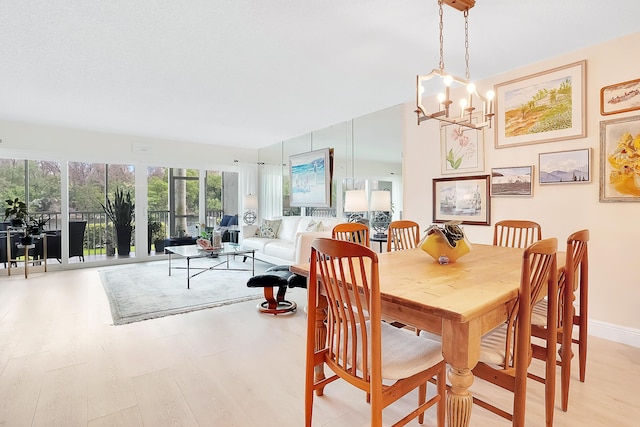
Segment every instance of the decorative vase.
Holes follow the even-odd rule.
[[[443,255],[447,258],[449,263],[456,262],[461,257],[470,252],[471,248],[471,244],[466,239],[466,237],[457,241],[456,246],[451,246],[446,238],[443,234],[435,232],[435,233],[428,235],[426,239],[421,243],[420,248],[434,258],[437,263],[442,255]]]

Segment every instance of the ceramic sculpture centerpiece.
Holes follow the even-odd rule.
[[[437,225],[433,225],[427,229],[425,238],[420,242],[419,247],[441,264],[446,264],[450,262],[454,262],[471,251],[471,244],[466,238],[459,221],[446,222],[442,227]]]

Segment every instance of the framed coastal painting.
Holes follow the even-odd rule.
[[[603,87],[600,92],[600,109],[601,115],[608,115],[636,110],[640,110],[640,79],[632,80]]]
[[[490,193],[492,197],[509,196],[516,196],[529,197],[533,195],[533,176],[534,166],[515,166],[513,167],[491,168],[491,182]]]
[[[479,172],[484,171],[484,130],[477,130],[455,124],[447,124],[441,126],[441,174],[446,174]],[[472,122],[479,123],[481,118],[481,114],[475,114],[472,118]]]
[[[591,181],[591,148],[563,151],[544,153],[539,153],[539,183],[543,185],[546,184],[568,184],[587,183]]]
[[[289,171],[291,191],[290,205],[294,207],[330,207],[331,195],[332,161],[333,149],[327,148],[290,156],[289,159]]]
[[[640,202],[640,115],[600,122],[600,191],[599,198],[600,202]]]
[[[577,62],[502,83],[495,86],[495,130],[495,148],[503,148],[577,138],[586,136],[585,111],[586,113],[585,78],[586,60]]]
[[[460,221],[464,224],[477,225],[490,225],[490,218],[489,175],[440,178],[433,179],[433,222],[440,223],[450,221]]]

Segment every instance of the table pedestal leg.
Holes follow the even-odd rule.
[[[473,406],[473,398],[471,394],[468,390],[474,381],[474,377],[472,373],[469,369],[458,369],[450,368],[448,372],[448,378],[451,384],[451,388],[447,396],[447,418],[449,427],[456,427],[469,426],[472,404]]]

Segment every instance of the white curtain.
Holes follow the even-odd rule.
[[[263,164],[259,166],[259,175],[260,189],[258,198],[259,206],[259,218],[264,218],[269,219],[277,216],[281,216],[283,211],[283,200],[282,191],[283,187],[282,168],[280,165],[275,165]]]
[[[258,164],[238,164],[238,185],[239,217],[241,218],[246,210],[244,203],[245,196],[250,194],[259,195],[258,188]],[[239,225],[243,225],[241,219]]]

